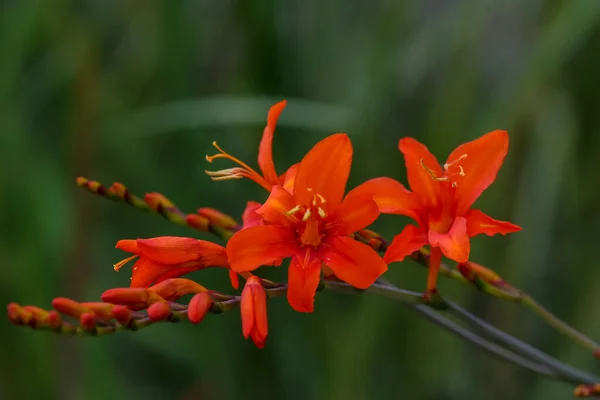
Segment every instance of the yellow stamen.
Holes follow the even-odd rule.
[[[233,168],[216,171],[204,171],[210,176],[213,181],[219,181],[223,180],[249,178],[270,192],[272,185],[264,179],[265,178],[249,166],[240,160],[226,152],[222,148],[217,145],[216,140],[211,144],[217,149],[219,153],[211,156],[206,155],[206,160],[211,163],[214,159],[222,158],[230,160],[239,165],[240,167]]]
[[[327,215],[325,211],[320,207],[318,207],[317,210],[318,214],[321,218],[325,218]]]
[[[119,271],[122,267],[130,261],[138,257],[137,255],[133,255],[133,256],[127,258],[113,265],[115,271]]]
[[[302,222],[305,222],[310,218],[311,214],[312,214],[310,209],[307,209],[304,214],[302,218]]]

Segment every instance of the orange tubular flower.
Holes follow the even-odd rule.
[[[368,246],[352,239],[349,235],[371,224],[379,215],[377,206],[370,196],[355,196],[343,199],[351,164],[352,146],[346,134],[335,134],[316,144],[303,159],[299,165],[292,192],[274,185],[267,201],[256,212],[263,218],[263,225],[248,227],[236,233],[227,243],[227,253],[232,270],[239,272],[251,271],[262,265],[273,265],[288,257],[292,258],[288,274],[288,301],[295,310],[302,312],[312,312],[314,308],[314,297],[319,282],[322,262],[329,267],[338,278],[358,288],[366,289],[388,268],[380,256]]]
[[[267,299],[266,292],[258,277],[253,275],[247,281],[242,292],[240,308],[241,312],[242,326],[243,335],[246,339],[250,337],[258,348],[263,348],[268,334],[267,305]]]
[[[275,185],[283,186],[290,191],[293,186],[294,177],[297,168],[297,164],[293,165],[282,175],[278,177],[274,164],[272,154],[272,144],[275,128],[279,117],[286,105],[286,99],[270,107],[268,115],[267,125],[264,129],[262,139],[259,146],[258,162],[262,175],[243,162],[227,153],[223,150],[213,141],[213,145],[220,153],[210,156],[206,156],[207,161],[212,162],[214,159],[221,158],[229,159],[239,165],[238,167],[217,171],[205,171],[214,181],[247,178],[252,180],[257,183],[268,191]]]
[[[193,271],[209,267],[228,267],[226,252],[224,247],[210,242],[191,238],[166,236],[148,239],[126,240],[120,240],[115,247],[134,254],[114,265],[116,272],[127,263],[139,256],[139,260],[133,265],[132,277],[130,286],[136,288],[144,288],[170,278],[178,277]]]
[[[378,205],[381,213],[408,215],[418,223],[418,227],[411,225],[406,226],[402,232],[394,238],[384,257],[385,262],[401,261],[424,245],[431,245],[430,265],[427,288],[430,293],[435,292],[437,277],[442,255],[460,263],[466,263],[469,257],[470,247],[470,238],[480,234],[494,235],[512,233],[522,229],[509,222],[495,220],[482,212],[471,207],[484,190],[494,181],[508,151],[509,139],[506,131],[496,130],[456,148],[450,155],[442,168],[435,157],[429,151],[426,146],[411,138],[402,138],[399,143],[399,149],[404,155],[411,192],[398,182],[389,178],[377,178],[367,182],[347,195],[360,197],[370,194]]]

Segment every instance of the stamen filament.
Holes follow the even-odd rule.
[[[214,141],[212,144],[219,152],[219,154],[208,156],[206,156],[206,160],[212,163],[213,160],[220,158],[224,158],[232,161],[240,166],[242,168],[233,168],[217,171],[205,171],[211,178],[211,179],[215,181],[231,179],[238,179],[247,178],[252,180],[270,192],[272,186],[266,179],[252,168],[240,160],[226,152]]]
[[[132,256],[127,258],[113,265],[113,267],[115,271],[119,271],[122,267],[130,261],[138,257],[138,255],[134,255]]]

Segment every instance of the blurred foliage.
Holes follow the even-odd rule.
[[[507,237],[474,239],[471,258],[489,266],[590,337],[600,337],[600,321],[595,310],[600,302],[598,259],[591,250],[597,247],[600,143],[599,82],[600,0],[462,1],[456,0],[356,1],[158,1],[1,0],[0,5],[0,193],[2,237],[0,241],[0,301],[46,306],[58,295],[93,301],[106,288],[128,285],[128,272],[113,273],[112,264],[124,257],[113,245],[122,238],[196,234],[166,221],[92,196],[74,185],[79,174],[108,183],[119,180],[136,192],[162,191],[186,212],[208,205],[239,216],[247,200],[265,200],[265,191],[248,181],[214,183],[203,173],[213,140],[245,161],[254,162],[269,105],[286,97],[289,102],[276,132],[274,153],[279,172],[299,159],[316,141],[335,131],[348,131],[356,149],[350,187],[370,177],[385,175],[405,181],[405,170],[396,143],[407,134],[425,142],[441,160],[457,145],[494,129],[508,129],[511,135],[511,150],[497,181],[476,204],[495,218],[511,220],[525,229]],[[269,302],[271,335],[263,352],[242,338],[238,313],[208,317],[200,326],[163,324],[141,332],[98,338],[70,338],[15,328],[0,321],[0,399],[126,399],[267,398],[566,399],[573,388],[543,379],[480,353],[399,305],[380,298],[319,294],[314,315],[295,314],[283,300]],[[486,296],[456,282],[441,281],[441,291],[495,324],[563,360],[599,373],[600,363],[521,308]],[[387,277],[400,286],[421,291],[425,285],[425,269],[408,262],[392,265]],[[220,270],[192,274],[208,287],[225,290],[228,278]],[[388,216],[375,223],[380,232],[391,238],[408,220]],[[266,273],[284,280],[286,270],[272,268]]]

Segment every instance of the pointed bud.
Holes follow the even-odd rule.
[[[89,309],[98,316],[102,317],[100,318],[111,319],[112,317],[112,309],[114,306],[113,304],[102,302],[87,302],[83,303],[79,304]]]
[[[112,310],[112,314],[114,318],[115,319],[122,325],[127,327],[132,318],[132,312],[126,306],[122,305],[115,305]]]
[[[32,318],[29,324],[32,328],[35,328],[49,325],[48,320],[49,312],[38,307],[29,305],[22,308],[26,310],[32,314]]]
[[[206,218],[202,216],[195,214],[188,214],[186,217],[186,224],[191,227],[198,230],[206,232],[210,231],[209,230],[210,221]]]
[[[201,322],[210,310],[213,303],[212,299],[208,293],[203,292],[197,294],[193,296],[188,306],[188,318],[192,323],[197,324]]]
[[[267,298],[265,290],[261,283],[259,278],[253,275],[247,280],[242,292],[240,306],[242,321],[243,336],[247,339],[249,337],[253,340],[257,347],[263,348],[268,334],[267,305]]]
[[[582,385],[577,386],[574,391],[574,395],[577,397],[596,397],[600,395],[600,384],[586,385],[582,384]]]
[[[154,292],[143,288],[116,288],[114,289],[110,289],[106,291],[101,295],[101,299],[105,302],[124,305],[134,310],[140,310],[148,308],[152,304],[158,302],[166,302],[161,296]]]
[[[106,189],[102,186],[100,182],[89,180],[87,178],[83,177],[79,177],[76,179],[76,183],[81,187],[93,193],[100,194],[98,195],[103,195],[106,193]]]
[[[125,185],[122,184],[117,182],[115,182],[108,188],[108,192],[112,197],[117,198],[123,200],[128,196],[128,191]]]
[[[477,277],[490,284],[497,286],[502,285],[504,282],[500,276],[494,272],[487,268],[479,264],[472,262],[468,262],[466,263],[459,263],[458,268],[462,275],[469,281],[474,282],[476,277]]]
[[[162,209],[165,209],[174,207],[174,204],[162,194],[154,192],[155,193],[148,193],[144,196],[144,200],[148,206],[154,210],[154,211],[158,211]]]
[[[15,325],[22,325],[26,324],[30,321],[33,316],[17,303],[10,303],[7,307],[8,317],[11,322]]]
[[[239,225],[232,217],[217,210],[209,207],[205,207],[203,208],[198,208],[197,213],[201,216],[206,218],[213,224],[222,227],[229,230],[239,229]]]
[[[55,329],[59,329],[61,327],[62,323],[62,319],[60,315],[57,311],[53,310],[50,310],[48,314],[48,324],[51,328]]]
[[[174,301],[188,294],[205,292],[208,290],[201,285],[191,280],[183,278],[171,278],[158,283],[146,289],[158,294],[159,296],[168,301]]]
[[[168,319],[168,318],[172,311],[169,303],[163,302],[154,303],[148,307],[147,313],[149,318],[154,322],[162,321]]]
[[[81,314],[91,311],[90,309],[73,300],[66,298],[55,298],[52,302],[53,308],[63,314],[76,318],[80,318]]]
[[[89,311],[91,312],[85,312],[81,314],[80,319],[80,325],[84,331],[91,333],[95,332],[96,330],[96,326],[97,320],[96,316],[93,312]]]

